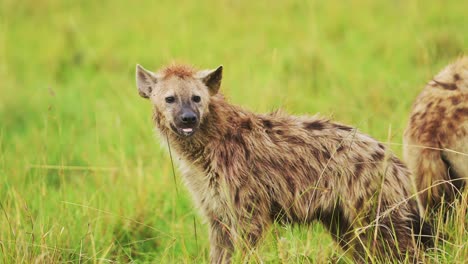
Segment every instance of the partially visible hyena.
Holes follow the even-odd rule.
[[[255,246],[266,229],[274,222],[306,224],[318,219],[324,224],[344,250],[351,252],[356,261],[364,261],[368,258],[401,260],[406,257],[412,262],[419,258],[418,250],[421,241],[426,244],[431,244],[431,227],[420,218],[416,202],[411,197],[410,173],[403,163],[388,151],[384,145],[350,127],[315,116],[290,116],[278,112],[270,114],[256,114],[229,103],[218,93],[222,76],[222,66],[214,70],[197,71],[187,66],[174,65],[154,73],[137,66],[136,76],[139,93],[143,98],[149,98],[154,106],[154,120],[163,140],[167,140],[180,159],[183,178],[197,205],[210,224],[211,263],[230,262],[232,253],[235,247],[246,250]]]
[[[420,197],[424,207],[438,206],[442,201],[451,202],[459,192],[468,178],[468,57],[463,57],[445,68],[429,82],[414,103],[407,129],[404,134],[404,156],[414,176],[416,185],[421,193]]]

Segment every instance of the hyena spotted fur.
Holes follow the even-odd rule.
[[[349,252],[356,261],[363,262],[370,256],[376,259],[418,261],[421,244],[431,245],[431,227],[421,220],[415,200],[411,199],[410,174],[405,165],[387,150],[386,146],[353,128],[315,116],[292,116],[277,112],[270,114],[256,114],[228,103],[219,92],[222,76],[222,67],[212,70],[198,71],[188,66],[172,65],[154,74],[138,65],[135,73],[140,96],[150,99],[154,107],[154,122],[164,140],[168,140],[171,148],[179,159],[184,181],[198,207],[210,225],[210,258],[212,263],[230,263],[234,247],[246,252],[255,246],[267,228],[274,222],[297,224],[307,224],[317,220],[322,222],[345,251]]]
[[[442,201],[451,203],[462,189],[468,178],[468,57],[464,56],[446,67],[429,82],[414,103],[407,128],[404,134],[404,157],[414,176],[416,185],[421,193],[420,198],[424,208],[436,208],[440,206]]]

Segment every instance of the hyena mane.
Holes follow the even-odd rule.
[[[257,114],[230,103],[218,92],[222,75],[222,67],[211,71],[181,71],[169,67],[155,74],[138,66],[137,71],[137,85],[143,97],[150,98],[154,106],[154,122],[163,140],[167,140],[180,163],[183,179],[201,213],[210,225],[210,258],[212,263],[230,262],[235,247],[245,252],[254,247],[271,224],[275,222],[286,224],[309,224],[315,221],[322,222],[342,248],[357,261],[362,262],[370,259],[418,261],[422,245],[430,246],[432,242],[432,228],[421,219],[413,193],[409,170],[385,145],[351,127],[317,116],[293,116],[278,112],[270,114]]]

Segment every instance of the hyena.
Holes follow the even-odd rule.
[[[316,116],[292,116],[279,112],[268,114],[256,114],[227,102],[219,92],[222,76],[222,67],[212,70],[198,71],[189,66],[173,65],[154,73],[137,65],[136,80],[140,96],[150,99],[154,107],[153,120],[163,140],[167,140],[171,148],[179,159],[184,181],[202,214],[210,224],[210,263],[230,263],[234,248],[239,248],[245,254],[256,245],[268,227],[273,223],[307,224],[317,220],[323,223],[343,249],[360,262],[368,258],[401,260],[409,257],[412,261],[418,260],[420,245],[431,243],[431,227],[420,218],[416,201],[410,197],[414,193],[410,186],[410,172],[402,162],[388,151],[385,145],[351,127]]]
[[[417,186],[421,194],[422,209],[439,207],[443,201],[452,202],[468,179],[468,57],[464,56],[446,67],[429,82],[414,103],[407,128],[404,134],[404,158],[413,174]]]

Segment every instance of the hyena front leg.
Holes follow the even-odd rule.
[[[212,219],[210,225],[210,263],[213,264],[230,263],[232,255],[234,248],[233,237],[230,223],[225,223],[218,219]]]
[[[255,203],[249,202],[240,206],[244,209],[241,209],[236,222],[236,248],[240,250],[242,254],[243,259],[249,256],[256,247],[258,243],[262,238],[265,230],[271,225],[271,218],[267,209],[269,207]]]
[[[270,222],[267,214],[262,214],[258,212],[251,213],[239,216],[231,225],[231,221],[225,222],[215,219],[211,221],[210,232],[210,261],[212,264],[227,263],[231,263],[231,259],[235,247],[242,252],[242,256],[244,256],[254,249],[257,244],[262,237],[264,231],[270,224]],[[249,210],[253,207],[247,206]]]

